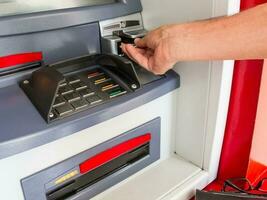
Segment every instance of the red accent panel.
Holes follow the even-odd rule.
[[[218,178],[222,180],[235,177],[245,177],[246,175],[251,147],[253,134],[256,115],[259,93],[262,72],[263,62],[262,60],[255,60],[253,61],[237,61],[235,64],[234,74],[228,115],[222,152],[221,157]]]
[[[218,179],[223,180],[234,177],[245,177],[247,171],[252,141],[255,122],[259,94],[262,71],[263,64],[263,60],[246,60],[244,61],[236,61],[235,66],[232,87],[230,102],[227,121],[223,146],[218,174]],[[241,10],[244,10],[265,2],[267,0],[241,0]]]
[[[10,55],[2,57],[0,57],[0,68],[8,68],[13,66],[20,65],[28,63],[42,61],[43,58],[42,53],[43,52],[34,52],[30,53],[26,53]]]
[[[100,154],[93,156],[95,157],[90,158],[81,164],[80,165],[80,172],[83,174],[93,170],[94,169],[116,158],[141,146],[146,143],[148,143],[151,139],[151,134],[148,133],[148,134],[143,135],[127,141],[120,144],[105,151],[100,153]]]
[[[241,2],[241,6],[240,8],[241,10],[245,10],[249,8],[253,7],[257,5],[262,4],[267,2],[266,0],[243,0]]]

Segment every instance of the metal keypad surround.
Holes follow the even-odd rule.
[[[89,108],[100,104],[119,96],[126,94],[129,90],[116,81],[114,77],[106,71],[100,68],[96,68],[94,69],[85,71],[66,76],[65,81],[59,85],[59,89],[54,102],[52,112],[50,116],[52,120],[59,118],[65,117]]]

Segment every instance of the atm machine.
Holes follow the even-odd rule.
[[[180,63],[172,70],[161,76],[154,75],[136,64],[124,55],[120,48],[121,43],[133,43],[135,38],[144,37],[148,30],[164,23],[169,23],[234,13],[238,5],[230,1],[223,3],[211,0],[193,8],[191,1],[163,1],[166,11],[162,10],[163,2],[159,1],[121,0],[81,0],[77,1],[26,1],[8,1],[1,3],[0,22],[0,182],[1,200],[86,200],[91,199],[100,200],[121,200],[190,199],[194,194],[196,188],[202,188],[215,179],[219,160],[228,105],[233,67],[233,61],[198,63]],[[175,18],[168,12],[176,12],[182,18]],[[190,8],[195,14],[188,14],[183,10]]]

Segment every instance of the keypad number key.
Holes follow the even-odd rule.
[[[72,102],[80,99],[81,98],[79,94],[75,92],[71,92],[73,93],[69,93],[65,95],[64,94],[64,98],[69,102]]]
[[[72,105],[75,109],[75,110],[79,110],[84,108],[88,106],[89,105],[87,101],[85,99],[82,99],[75,101],[71,103]]]
[[[102,100],[99,96],[95,95],[93,96],[91,96],[85,99],[91,104],[91,105],[102,102]]]
[[[73,107],[68,103],[65,104],[60,106],[55,109],[56,111],[59,115],[59,116],[63,116],[72,112],[73,111]]]

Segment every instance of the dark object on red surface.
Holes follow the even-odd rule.
[[[196,200],[267,200],[267,197],[255,195],[250,195],[238,193],[234,193],[218,192],[209,192],[197,190],[196,195]]]
[[[222,191],[225,192],[231,192],[244,193],[252,195],[261,195],[267,197],[267,189],[266,191],[264,187],[265,187],[267,183],[267,179],[265,178],[259,181],[256,186],[252,185],[250,181],[246,178],[232,178],[234,179],[229,179],[225,181],[223,187]]]

